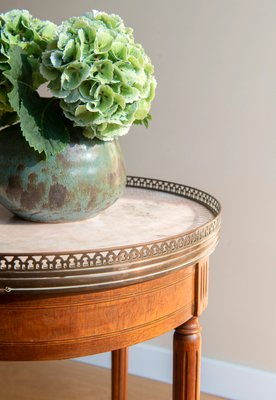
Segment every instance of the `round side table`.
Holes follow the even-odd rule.
[[[184,185],[140,177],[128,177],[125,193],[114,205],[96,217],[86,221],[62,224],[42,224],[27,222],[14,217],[0,206],[0,361],[29,361],[73,358],[112,350],[112,400],[123,400],[127,399],[127,347],[152,338],[175,328],[173,351],[173,400],[199,400],[200,392],[199,386],[201,337],[198,317],[207,306],[208,292],[208,259],[218,243],[220,224],[220,205],[216,199],[204,192]]]

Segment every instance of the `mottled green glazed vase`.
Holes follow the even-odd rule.
[[[120,146],[118,141],[105,142],[80,138],[71,141],[65,150],[47,160],[29,147],[23,137],[19,128],[16,126],[0,132],[0,203],[14,214],[27,220],[42,222],[65,222],[86,219],[94,216],[114,203],[120,196],[124,188],[126,177],[124,161]]]

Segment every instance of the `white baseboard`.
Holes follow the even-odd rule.
[[[276,400],[276,374],[264,371],[203,357],[202,360],[201,383],[201,391],[233,400]],[[130,348],[129,361],[129,373],[135,375],[168,383],[172,383],[172,352],[164,348],[147,344],[140,344]],[[110,368],[111,362],[110,352],[76,359],[78,361],[106,368]]]

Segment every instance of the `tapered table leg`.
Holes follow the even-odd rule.
[[[198,318],[194,317],[187,322],[176,329],[174,334],[173,353],[173,400],[200,400],[200,372],[201,350],[201,329]]]
[[[120,349],[112,352],[112,400],[127,400],[127,389],[128,367],[128,348]]]

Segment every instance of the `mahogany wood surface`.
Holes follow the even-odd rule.
[[[116,350],[112,352],[112,400],[127,400],[127,395],[128,383],[127,385],[128,377],[128,349],[125,348],[123,349]]]
[[[174,334],[173,351],[173,400],[200,400],[200,367],[201,345],[201,336],[200,332],[201,330],[198,319],[197,317],[194,317],[187,322],[176,329]]]
[[[171,330],[188,320],[194,315],[199,306],[200,298],[196,297],[198,284],[196,276],[199,263],[150,281],[111,290],[63,296],[55,295],[41,297],[37,296],[6,295],[0,298],[0,360],[26,361],[35,360],[48,360],[72,358],[124,348],[134,344],[142,342]]]
[[[200,333],[197,318],[207,305],[208,291],[208,259],[206,258],[193,265],[171,272],[164,276],[141,283],[103,291],[79,294],[34,296],[28,295],[7,295],[0,298],[0,361],[21,361],[50,360],[72,358],[113,350],[112,400],[127,400],[127,347],[142,342],[171,330],[178,326],[174,338],[174,371],[173,400],[199,400]]]

